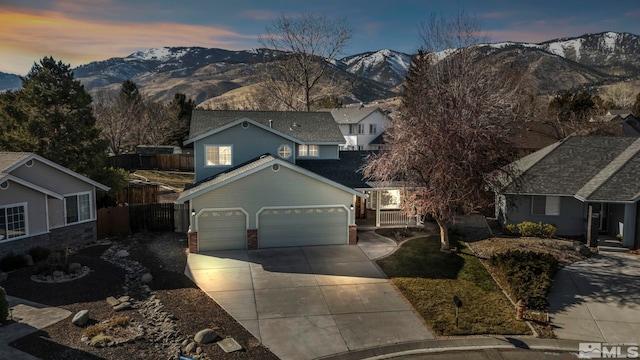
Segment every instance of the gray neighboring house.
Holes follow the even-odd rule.
[[[108,191],[109,187],[94,181],[71,170],[35,154],[19,152],[0,152],[0,257],[10,253],[22,253],[37,245],[50,248],[86,243],[96,240],[96,189]]]
[[[611,238],[622,235],[622,245],[629,248],[638,248],[640,244],[639,218],[640,182],[640,139],[632,137],[574,136],[544,148],[513,163],[518,175],[518,180],[507,184],[496,193],[496,215],[502,225],[519,223],[526,220],[554,224],[557,228],[557,234],[561,236],[583,236],[589,240],[601,234]]]
[[[382,135],[389,126],[390,120],[384,112],[379,107],[348,107],[322,110],[329,111],[338,125],[344,137],[345,141],[341,146],[341,150],[380,150],[385,146]]]
[[[357,221],[368,214],[376,219],[376,225],[383,225],[385,220],[406,222],[406,217],[398,210],[400,190],[375,188],[362,180],[362,175],[358,171],[366,154],[359,152],[339,152],[339,147],[345,140],[330,112],[234,111],[195,110],[192,115],[190,135],[185,144],[194,144],[195,181],[178,197],[178,203],[189,203],[192,210],[190,222],[189,247],[191,252],[222,250],[339,244],[355,244],[357,240]],[[344,153],[352,155],[342,159]]]

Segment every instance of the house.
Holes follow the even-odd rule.
[[[610,110],[604,115],[593,116],[590,120],[592,122],[597,122],[604,123],[607,128],[614,134],[619,136],[640,137],[640,120],[632,114],[630,110]]]
[[[178,203],[189,203],[192,210],[189,246],[192,252],[215,250],[246,249],[310,245],[356,244],[356,218],[369,197],[360,187],[362,176],[356,173],[361,164],[362,156],[356,161],[343,161],[339,146],[344,143],[344,138],[332,116],[327,112],[228,111],[206,110],[195,110],[192,115],[190,134],[185,144],[194,144],[195,183],[186,188],[177,199]],[[331,177],[314,170],[333,166],[336,171],[346,170],[341,176]],[[338,163],[344,168],[335,168]]]
[[[380,108],[376,107],[351,107],[349,108],[337,108],[328,110],[333,117],[345,139],[345,143],[341,147],[342,150],[379,150],[383,148],[384,144],[382,136],[385,129],[389,127],[390,120]]]
[[[503,185],[496,193],[496,216],[502,225],[519,223],[525,220],[553,224],[557,227],[557,234],[561,236],[584,237],[589,240],[594,239],[600,234],[613,238],[620,234],[622,238],[622,246],[636,249],[640,244],[640,233],[637,228],[640,214],[638,210],[640,195],[640,139],[633,137],[572,136],[527,156],[512,164],[516,171],[517,177]]]
[[[96,240],[96,190],[108,191],[108,187],[92,180],[33,153],[11,152],[0,152],[0,257],[12,252],[22,253],[37,245],[50,248],[86,243]]]

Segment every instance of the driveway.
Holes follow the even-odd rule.
[[[599,255],[587,260],[575,263],[560,270],[556,276],[549,297],[550,306],[549,311],[555,334],[561,339],[579,340],[594,342],[623,343],[640,343],[640,256],[623,253],[601,252]]]
[[[242,251],[219,251],[202,254],[189,254],[186,273],[200,287],[279,357],[283,359],[310,359],[333,354],[385,345],[433,338],[406,300],[397,291],[378,268],[358,246],[338,245],[334,246],[299,247]]]

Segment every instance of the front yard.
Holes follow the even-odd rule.
[[[378,261],[378,264],[422,316],[430,327],[440,336],[487,334],[532,334],[525,322],[515,320],[515,309],[487,272],[478,258],[465,246],[460,241],[457,245],[459,253],[444,253],[440,251],[440,236],[430,236],[410,240],[389,257]],[[459,314],[458,327],[455,326],[455,306],[453,300],[455,295],[463,302]],[[452,243],[457,239],[452,236]]]

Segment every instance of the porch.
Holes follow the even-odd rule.
[[[421,225],[420,216],[409,216],[406,212],[401,209],[402,193],[400,189],[367,189],[361,191],[370,196],[368,199],[358,197],[355,201],[356,223],[359,229],[372,229],[384,227],[413,227]]]

